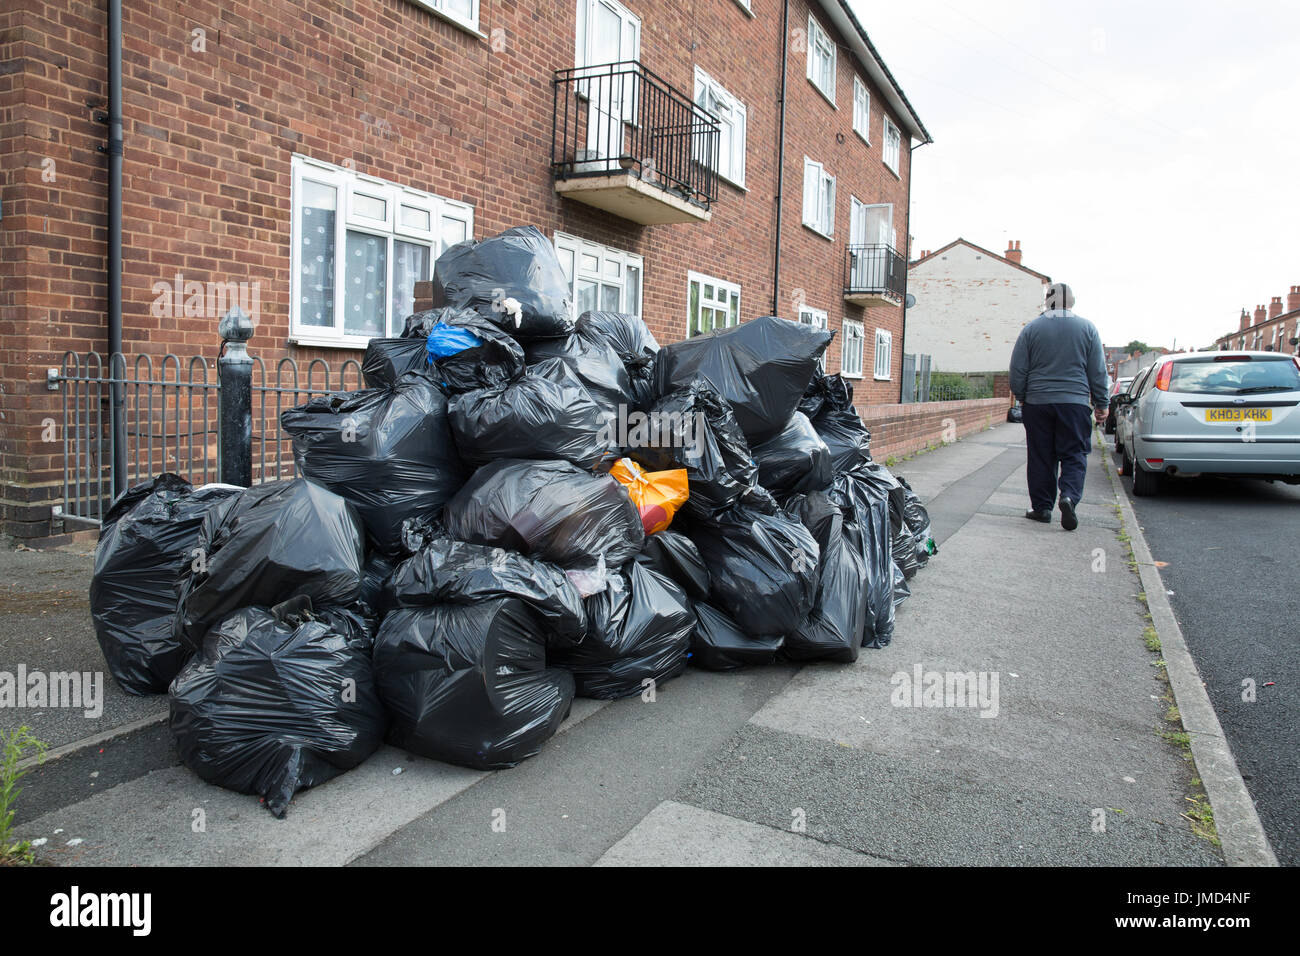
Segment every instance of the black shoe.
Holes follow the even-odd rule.
[[[1025,512],[1024,518],[1044,523],[1051,523],[1051,514],[1050,510],[1029,510]]]
[[[1075,504],[1070,498],[1062,496],[1059,501],[1059,506],[1061,514],[1060,524],[1066,531],[1072,531],[1076,529],[1078,525],[1078,521],[1075,509]]]

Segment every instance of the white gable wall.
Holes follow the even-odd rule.
[[[950,372],[987,372],[1008,370],[1011,352],[1020,330],[1043,310],[1044,285],[1039,278],[960,243],[909,270],[908,290],[917,302],[906,314],[905,352],[932,355],[932,370]]]

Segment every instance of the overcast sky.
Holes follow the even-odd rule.
[[[863,25],[936,141],[916,151],[912,189],[913,254],[937,248],[960,236],[1001,254],[1013,239],[1021,240],[1025,265],[1075,287],[1078,312],[1096,322],[1107,345],[1122,345],[1135,338],[1154,345],[1203,346],[1236,327],[1238,314],[1300,285],[1300,4],[1297,0],[1217,2],[982,0],[909,0],[902,4],[851,0]]]

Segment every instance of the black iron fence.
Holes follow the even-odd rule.
[[[605,177],[627,173],[706,210],[718,197],[719,120],[636,61],[623,62],[559,70],[555,73],[552,151],[552,168],[556,178]]]
[[[855,244],[847,246],[845,262],[844,295],[879,295],[901,303],[905,295],[906,279],[906,262],[903,256],[891,246],[883,244]]]
[[[303,369],[293,357],[280,357],[269,370],[262,358],[242,351],[242,343],[230,342],[217,357],[135,356],[65,353],[59,370],[48,378],[49,387],[62,392],[63,501],[59,515],[75,522],[98,524],[118,492],[164,471],[175,472],[196,485],[220,480],[243,485],[297,476],[290,440],[280,428],[280,413],[320,394],[362,388],[363,382],[359,362],[349,358],[333,368],[325,359],[313,358]],[[113,429],[113,389],[120,389],[120,428]],[[119,441],[125,454],[117,454]]]

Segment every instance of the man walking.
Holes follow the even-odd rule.
[[[1059,502],[1062,527],[1073,532],[1078,526],[1076,507],[1082,494],[1091,442],[1091,408],[1098,422],[1104,421],[1109,405],[1104,349],[1094,324],[1073,312],[1074,296],[1068,284],[1052,283],[1046,291],[1045,311],[1023,328],[1013,349],[1010,368],[1011,393],[1022,402],[1027,445],[1027,479],[1031,508],[1024,517],[1044,523],[1051,522],[1053,504]]]

